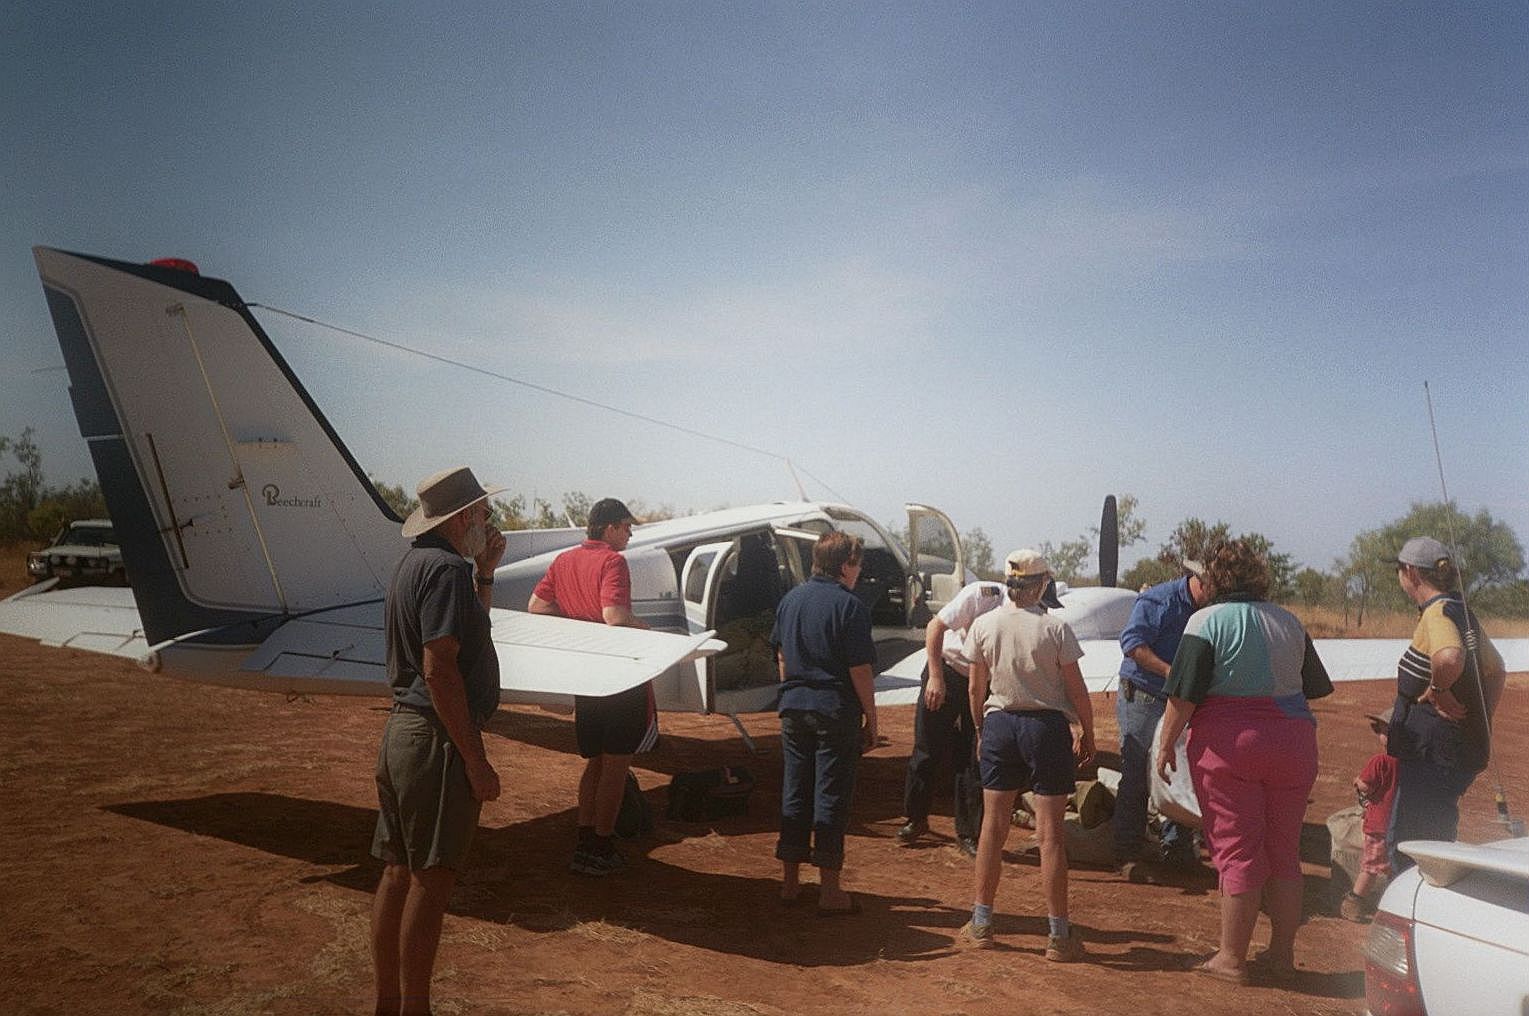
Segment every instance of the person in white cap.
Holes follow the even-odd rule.
[[[904,800],[905,823],[895,834],[900,844],[912,845],[929,832],[928,820],[934,795],[936,770],[948,759],[952,770],[954,828],[958,850],[975,858],[983,811],[980,775],[974,751],[977,733],[968,701],[969,660],[965,651],[965,639],[974,620],[1007,601],[1004,583],[982,579],[965,585],[929,622],[925,630],[926,663],[915,710],[913,746],[908,763]],[[1046,607],[1061,608],[1052,580],[1041,600]]]
[[[1387,751],[1398,759],[1397,784],[1387,842],[1391,867],[1398,872],[1412,865],[1411,857],[1396,850],[1397,844],[1410,839],[1455,840],[1457,832],[1459,800],[1488,762],[1490,751],[1490,720],[1505,682],[1504,661],[1462,599],[1458,568],[1446,546],[1429,537],[1413,537],[1389,563],[1395,564],[1401,588],[1421,614],[1411,642],[1399,661],[1396,698],[1387,737]]]
[[[972,661],[968,700],[978,729],[984,812],[976,859],[973,913],[961,933],[967,945],[986,949],[993,944],[993,908],[1002,866],[1002,849],[1010,828],[1015,798],[1024,790],[1034,790],[1043,890],[1048,917],[1047,961],[1072,962],[1084,957],[1082,942],[1069,920],[1064,810],[1076,787],[1076,767],[1090,762],[1095,752],[1091,705],[1078,661],[1084,655],[1069,624],[1048,615],[1041,601],[1052,573],[1046,559],[1033,550],[1018,550],[1008,556],[1006,584],[1010,604],[980,616],[971,626],[966,648]],[[1075,722],[1081,729],[1075,743],[1070,726]]]
[[[445,910],[458,872],[466,858],[483,802],[498,799],[501,781],[486,755],[481,732],[498,705],[500,690],[498,657],[489,633],[493,574],[506,546],[504,536],[489,524],[488,498],[504,487],[483,487],[465,466],[426,477],[417,488],[420,505],[403,524],[402,533],[413,541],[394,571],[385,600],[386,665],[393,701],[375,767],[380,809],[371,852],[385,864],[372,910],[371,946],[376,978],[376,1013],[409,1014],[430,1012],[430,984]]]

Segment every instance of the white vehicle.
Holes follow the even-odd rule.
[[[1397,877],[1383,894],[1365,947],[1367,1008],[1371,1016],[1522,1016],[1529,1011],[1529,839],[1520,838],[1479,845],[1433,841],[1406,841],[1399,846],[1417,865]]]
[[[69,523],[48,547],[28,554],[27,571],[35,582],[52,578],[105,580],[111,584],[126,583],[123,564],[111,521],[107,519],[85,519]]]

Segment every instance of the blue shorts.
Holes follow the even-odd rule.
[[[1071,729],[1066,715],[1057,710],[1030,710],[1026,711],[991,711],[985,715],[981,732],[980,759],[982,785],[984,789],[1003,791],[1033,790],[1038,796],[1071,795],[1077,786]]]

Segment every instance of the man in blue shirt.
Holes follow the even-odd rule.
[[[1113,819],[1115,861],[1123,867],[1142,858],[1147,822],[1150,754],[1155,728],[1165,712],[1164,683],[1189,618],[1212,599],[1200,562],[1185,559],[1181,577],[1150,587],[1140,594],[1119,640],[1124,658],[1120,670],[1116,710],[1120,735],[1121,775]],[[1197,860],[1192,831],[1164,819],[1162,824],[1160,861],[1177,866],[1189,866]]]
[[[859,907],[839,883],[858,755],[876,745],[877,717],[874,696],[874,652],[869,608],[852,592],[860,573],[863,545],[860,538],[835,530],[821,536],[813,547],[813,577],[786,594],[779,602],[773,636],[782,687],[779,709],[782,728],[783,775],[780,835],[775,856],[782,862],[782,902],[789,906],[799,899],[799,864],[808,860],[820,869],[819,915],[854,913]]]

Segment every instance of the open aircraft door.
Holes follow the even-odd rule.
[[[909,549],[911,570],[928,592],[925,604],[930,612],[937,612],[959,592],[966,580],[964,553],[958,531],[947,515],[936,508],[909,502],[905,507],[908,517]],[[917,605],[909,602],[910,613]]]
[[[688,631],[693,634],[713,629],[722,579],[737,555],[738,540],[705,544],[694,548],[689,554],[681,571],[680,587]],[[709,714],[716,708],[715,663],[713,656],[692,661],[696,680],[683,683],[679,691],[681,708]]]

